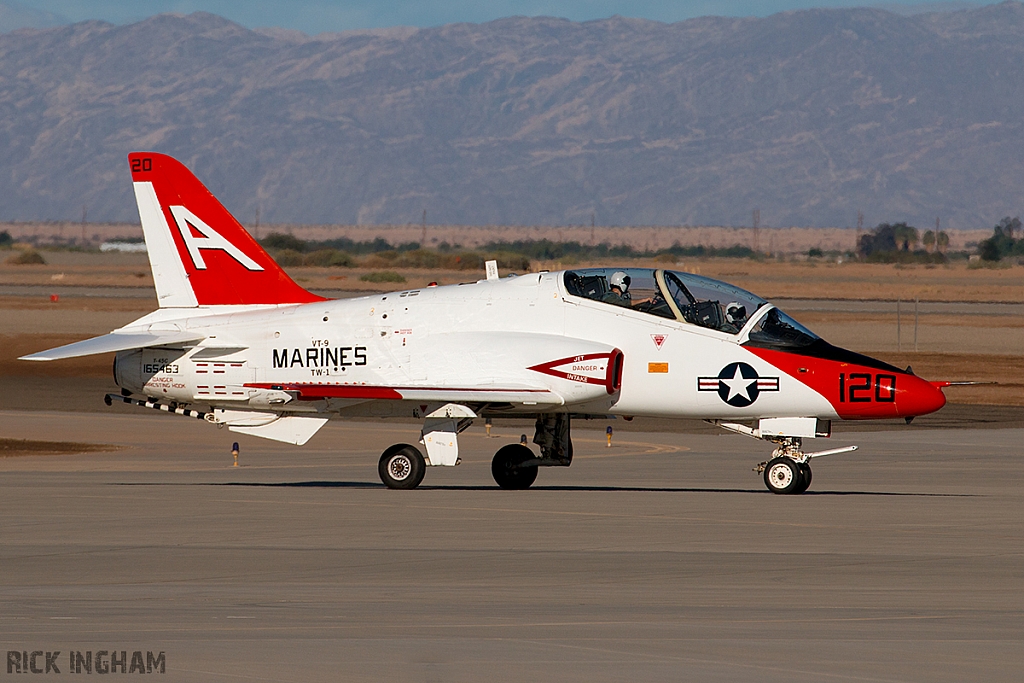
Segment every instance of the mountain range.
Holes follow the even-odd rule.
[[[358,31],[312,36],[281,29],[250,30],[212,14],[159,15],[123,27],[96,21],[0,34],[0,220],[79,220],[85,206],[89,220],[137,221],[125,155],[146,148],[176,155],[244,222],[285,223],[419,223],[469,224],[748,225],[756,208],[762,225],[852,226],[862,210],[866,224],[905,221],[924,227],[979,228],[1020,212],[1024,162],[1024,4],[1007,2],[971,10],[901,15],[878,9],[803,10],[759,18],[700,18],[672,24],[618,17],[579,23],[561,19],[515,17],[484,23]]]

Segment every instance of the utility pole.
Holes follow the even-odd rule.
[[[590,238],[591,246],[595,246],[595,232],[596,212],[592,212],[591,221],[591,233]]]
[[[863,219],[864,221],[863,213],[858,209],[857,216],[857,226],[856,230],[855,239],[854,252],[857,253],[859,246],[859,241],[863,227]]]
[[[914,319],[914,351],[917,352],[918,350],[918,333],[919,311],[919,297],[915,296]]]
[[[897,328],[897,353],[901,352],[901,298],[898,296],[896,306]]]
[[[422,213],[421,225],[422,227],[421,237],[421,241],[420,245],[421,249],[426,248],[426,209],[424,209]]]
[[[753,211],[752,223],[753,227],[753,249],[755,253],[759,251],[759,234],[760,212],[759,208]]]
[[[82,235],[82,245],[84,246],[86,242],[86,232],[87,210],[87,206],[83,204],[82,211],[81,229]]]
[[[259,237],[260,217],[260,208],[258,204],[255,211],[255,222],[254,229],[255,237],[258,241]]]

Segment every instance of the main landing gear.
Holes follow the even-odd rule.
[[[421,483],[427,466],[453,466],[459,464],[457,434],[465,429],[472,420],[468,408],[449,404],[428,414],[422,434],[422,443],[427,451],[426,458],[418,447],[408,444],[395,444],[384,451],[379,460],[378,473],[383,483],[391,489],[414,489]],[[562,414],[543,416],[536,420],[534,442],[539,445],[541,454],[538,458],[526,444],[512,444],[501,447],[492,459],[491,470],[493,478],[501,489],[520,490],[529,488],[536,480],[539,467],[568,467],[572,462],[573,449],[570,434],[570,417]]]
[[[513,444],[502,447],[493,457],[491,469],[493,478],[501,489],[520,490],[529,488],[536,479],[539,467],[567,467],[571,464],[573,453],[570,431],[570,419],[568,415],[559,414],[542,416],[536,420],[534,442],[540,446],[542,457],[536,457],[531,449],[522,444]]]

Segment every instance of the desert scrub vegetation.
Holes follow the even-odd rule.
[[[360,278],[361,281],[376,283],[402,283],[406,282],[406,278],[402,275],[394,271],[375,271],[362,275]]]
[[[507,271],[528,271],[535,260],[556,261],[569,265],[589,260],[612,257],[633,258],[654,258],[658,263],[673,264],[685,257],[763,258],[761,254],[743,245],[721,248],[699,246],[683,247],[677,243],[666,249],[652,250],[638,249],[628,245],[585,245],[577,241],[528,240],[491,242],[478,249],[466,249],[443,242],[435,248],[425,248],[415,242],[394,245],[381,238],[359,242],[346,238],[318,241],[305,241],[288,234],[272,233],[260,242],[282,266],[358,267],[380,269],[412,269],[481,270],[487,260],[495,260],[501,269]]]
[[[25,249],[17,251],[6,259],[6,263],[17,265],[39,265],[47,263],[42,255],[34,249]]]
[[[260,242],[281,266],[358,267],[381,269],[405,268],[411,269],[482,270],[486,260],[496,260],[502,269],[524,271],[530,269],[530,258],[524,254],[505,250],[463,250],[443,243],[436,249],[423,249],[416,243],[393,245],[380,238],[372,241],[356,242],[345,238],[323,241],[305,241],[286,234],[272,233]]]

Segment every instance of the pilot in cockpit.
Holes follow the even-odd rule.
[[[628,308],[631,308],[638,305],[651,302],[652,298],[646,298],[641,300],[633,301],[629,289],[631,282],[630,276],[624,272],[620,271],[616,271],[611,277],[609,281],[609,291],[604,294],[601,299],[603,302]]]
[[[603,302],[628,308],[632,306],[631,296],[628,290],[631,280],[630,276],[621,271],[617,271],[611,277],[609,281],[609,291],[604,294],[601,299]]]
[[[737,302],[731,302],[726,306],[725,315],[727,322],[736,327],[737,332],[743,328],[747,320],[747,312],[745,306]]]

